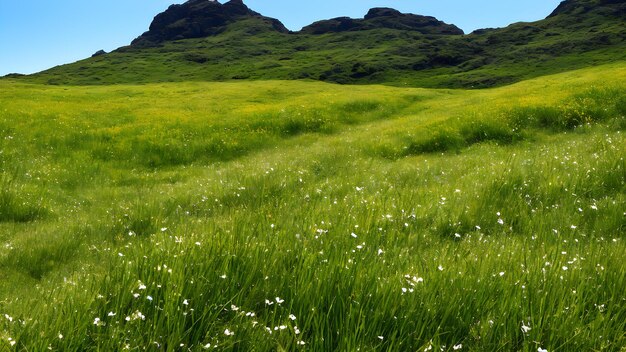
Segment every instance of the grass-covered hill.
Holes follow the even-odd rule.
[[[626,70],[623,62],[538,78],[491,90],[439,90],[377,86],[343,86],[320,82],[270,81],[242,82],[190,82],[78,87],[30,84],[13,80],[0,80],[0,351],[300,351],[623,351],[626,344],[626,237],[626,137]]]
[[[401,13],[390,9],[373,9],[362,19],[338,18],[313,24],[298,32],[288,32],[278,20],[267,18],[249,9],[239,0],[234,0],[225,4],[204,0],[193,0],[181,5],[175,5],[156,17],[149,30],[130,45],[109,53],[55,68],[22,79],[29,82],[82,85],[187,81],[226,81],[246,79],[306,79],[342,83],[381,83],[402,86],[443,87],[484,87],[497,86],[533,77],[626,59],[626,2],[612,0],[566,0],[546,19],[530,23],[516,23],[505,28],[481,30],[465,35],[458,28],[429,17]]]

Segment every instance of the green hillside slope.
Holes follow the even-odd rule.
[[[276,20],[261,17],[236,0],[225,5],[208,6],[206,1],[196,1],[184,12],[176,9],[158,16],[148,32],[136,40],[132,46],[124,47],[113,52],[55,68],[22,79],[36,83],[81,85],[194,81],[215,81],[279,79],[283,80],[306,79],[342,83],[381,83],[402,86],[441,87],[488,87],[506,84],[524,79],[626,59],[626,5],[623,1],[603,0],[567,0],[547,19],[530,23],[517,23],[505,28],[482,30],[466,35],[460,35],[460,30],[431,18],[397,13],[389,9],[373,9],[364,20],[338,19],[323,21],[296,33],[287,33]],[[223,9],[233,2],[238,12],[233,17]]]
[[[626,344],[626,269],[622,263],[626,252],[626,170],[625,166],[626,64],[619,62],[483,90],[437,90],[380,86],[343,86],[319,82],[270,81],[217,83],[195,82],[82,87],[39,85],[4,79],[0,83],[0,351],[113,351],[117,350],[350,351],[467,351],[621,351]],[[130,55],[122,52],[89,61],[89,66]],[[149,51],[144,53],[146,67],[155,63]],[[159,49],[211,40],[171,43]]]

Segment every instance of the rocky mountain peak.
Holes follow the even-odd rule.
[[[165,11],[157,15],[150,25],[149,30],[133,41],[131,45],[136,46],[152,46],[166,41],[206,37],[216,35],[223,32],[229,24],[246,19],[256,19],[267,25],[268,29],[284,33],[289,32],[280,21],[272,18],[265,17],[251,10],[240,0],[231,0],[224,5],[214,0],[190,0],[180,5],[172,5]]]
[[[548,17],[548,18],[560,15],[582,15],[594,11],[599,11],[602,15],[606,15],[618,17],[622,17],[626,16],[626,1],[622,0],[563,0],[558,6]]]
[[[309,34],[322,34],[335,32],[356,31],[385,28],[390,29],[413,31],[428,35],[436,34],[447,35],[460,35],[464,34],[461,29],[453,25],[447,24],[433,17],[402,13],[400,11],[390,8],[371,8],[363,19],[354,19],[346,17],[340,17],[329,20],[319,21],[303,28],[301,32]]]
[[[364,18],[366,20],[378,17],[399,17],[403,15],[400,11],[390,8],[373,8],[368,11]]]
[[[225,11],[233,15],[238,15],[243,16],[250,13],[253,13],[258,15],[257,13],[252,11],[244,4],[242,0],[230,0],[230,1],[224,4],[223,7]]]

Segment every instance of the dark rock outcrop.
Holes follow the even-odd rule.
[[[579,1],[565,0],[560,3],[557,7],[548,17],[548,18],[563,14],[571,14],[584,13],[588,12],[591,7],[583,2]]]
[[[549,18],[561,15],[582,15],[594,10],[603,12],[602,15],[611,15],[617,17],[622,17],[626,16],[626,1],[622,0],[563,0],[557,7],[548,17]],[[605,8],[604,12],[601,8]]]
[[[354,19],[346,17],[341,17],[328,20],[319,21],[303,28],[301,32],[308,34],[317,34],[332,33],[350,31],[358,31],[383,28],[402,30],[414,31],[424,34],[429,34],[460,35],[464,34],[460,28],[440,21],[433,17],[402,13],[394,9],[388,8],[372,8],[363,19]]]
[[[98,51],[94,53],[91,57],[95,57],[107,54],[107,52],[103,50],[98,50]]]
[[[331,19],[319,21],[312,24],[301,29],[301,33],[312,34],[319,34],[330,33],[343,32],[352,30],[359,29],[360,25],[359,25],[358,21],[348,17],[339,17]]]
[[[250,19],[255,19],[262,23],[270,30],[286,33],[290,31],[277,19],[265,17],[251,10],[240,0],[232,0],[224,4],[218,2],[214,0],[189,0],[183,4],[170,6],[166,11],[157,15],[151,24],[149,30],[133,41],[131,46],[152,46],[167,41],[213,36],[222,33],[228,25],[241,20]]]
[[[1,78],[19,78],[27,76],[25,74],[15,73],[10,73],[0,77]]]

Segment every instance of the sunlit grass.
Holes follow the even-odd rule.
[[[471,91],[404,89],[376,86],[347,87],[307,82],[201,83],[79,88],[0,83],[0,129],[2,136],[3,195],[8,201],[0,221],[0,350],[204,350],[411,350],[620,351],[626,344],[625,203],[624,66],[612,65],[547,77],[493,90]]]

